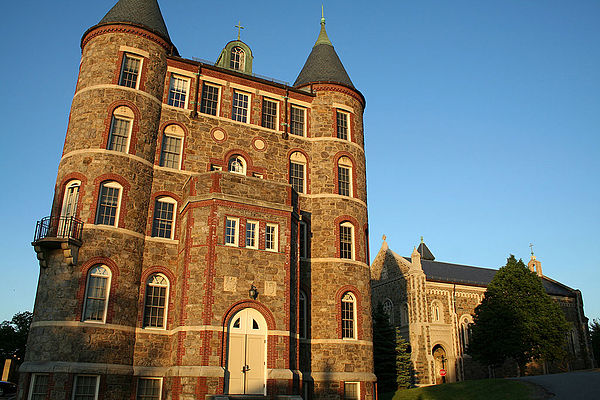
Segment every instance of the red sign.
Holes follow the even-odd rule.
[[[446,374],[446,370],[444,369],[440,369],[439,373],[441,377],[442,376],[445,376]]]

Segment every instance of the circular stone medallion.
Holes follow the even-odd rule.
[[[266,144],[263,139],[259,138],[255,138],[253,142],[253,146],[256,150],[260,151],[264,151],[266,148]]]

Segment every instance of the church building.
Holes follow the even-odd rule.
[[[372,305],[382,304],[391,324],[399,329],[400,334],[409,342],[417,384],[427,385],[466,380],[487,378],[496,372],[498,376],[516,376],[516,364],[507,363],[496,371],[491,371],[474,361],[468,353],[469,336],[475,308],[481,303],[487,286],[498,270],[437,261],[423,240],[409,257],[402,257],[390,249],[384,236],[382,245],[371,266]],[[540,277],[543,287],[553,300],[558,303],[571,327],[567,335],[568,362],[564,365],[543,366],[536,363],[528,363],[528,372],[541,374],[546,371],[553,372],[593,367],[593,357],[589,340],[588,321],[584,314],[581,291],[573,289],[542,274],[541,262],[532,253],[528,267]]]
[[[238,37],[226,44],[214,63],[182,58],[171,39],[156,0],[121,0],[82,35],[80,67],[49,216],[38,221],[33,244],[41,268],[25,362],[21,367],[19,399],[120,400],[126,399],[167,400],[199,399],[245,395],[278,398],[372,400],[374,395],[367,201],[363,125],[364,97],[351,81],[327,34],[323,17],[316,42],[293,86],[253,74],[253,50]]]

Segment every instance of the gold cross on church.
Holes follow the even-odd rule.
[[[238,35],[237,39],[240,40],[241,29],[245,29],[243,28],[245,27],[241,26],[241,20],[240,22],[239,20],[238,25],[234,26],[238,28]]]
[[[531,242],[529,246],[531,250],[531,255],[533,256],[534,254],[533,249],[533,245],[534,246]]]

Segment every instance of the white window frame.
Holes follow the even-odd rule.
[[[351,141],[350,116],[349,113],[345,111],[340,109],[336,109],[336,138],[346,141]],[[338,113],[343,115],[345,116],[346,124],[346,134],[347,138],[346,139],[342,138],[339,137],[338,132]]]
[[[211,164],[210,169],[210,171],[222,171],[222,166],[214,164]]]
[[[169,82],[169,88],[167,98],[167,104],[172,107],[179,109],[188,109],[189,100],[190,92],[190,78],[181,75],[175,74],[171,74]],[[171,95],[171,91],[173,86],[173,83],[176,78],[185,82],[184,86],[185,90],[185,99],[183,107],[178,106],[170,104],[169,103]]]
[[[142,325],[144,329],[166,330],[169,308],[170,280],[165,274],[158,272],[156,273],[152,273],[146,280],[144,290],[144,299],[143,312]],[[161,287],[165,287],[164,285],[151,284],[151,279],[157,275],[162,277],[166,281],[165,297],[165,301],[163,317],[163,322],[162,326],[146,325],[147,308],[148,294],[148,287],[151,286]]]
[[[278,233],[278,224],[272,223],[266,223],[265,228],[265,249],[266,251],[277,252],[278,250],[278,244],[279,240]],[[273,241],[272,239],[273,246],[272,248],[268,247],[267,232],[269,228],[273,228],[274,229],[273,234]]]
[[[304,107],[293,104],[290,104],[290,129],[289,133],[295,136],[306,137],[307,137],[307,109]],[[295,109],[293,108],[301,110],[303,113],[303,118],[302,135],[299,135],[295,133],[292,133],[292,117],[293,113],[292,109]]]
[[[141,400],[145,399],[140,397],[139,388],[139,384],[141,380],[154,380],[159,381],[159,400],[163,399],[162,398],[163,382],[163,378],[157,377],[151,377],[141,376],[137,378],[136,391],[136,400]]]
[[[261,105],[261,127],[268,129],[279,131],[279,116],[280,108],[279,101],[273,99],[268,97],[263,97],[263,102]],[[267,102],[275,103],[275,107],[276,113],[274,117],[275,119],[274,124],[274,128],[270,128],[266,127],[263,125],[264,121],[263,122],[264,116],[263,110],[264,108],[264,101],[269,101]]]
[[[159,197],[155,199],[152,222],[152,232],[151,230],[152,237],[155,237],[167,239],[174,239],[175,230],[176,226],[177,214],[177,201],[173,198],[166,196],[162,196],[164,197]],[[156,217],[156,205],[160,202],[169,203],[174,205],[173,208],[173,216],[171,222],[170,220],[171,226],[171,231],[170,237],[166,237],[155,235],[154,229],[154,225]]]
[[[74,380],[72,392],[72,400],[77,400],[76,394],[78,379],[80,377],[95,377],[96,379],[96,385],[95,389],[94,400],[97,400],[98,398],[99,387],[100,377],[99,375],[85,374],[77,374],[79,375],[75,375]]]
[[[138,90],[142,73],[143,64],[144,58],[138,55],[132,54],[134,53],[124,52],[123,58],[120,71],[118,85],[124,87],[131,87],[121,84],[123,76],[125,64],[128,57],[130,58],[139,60],[139,68],[137,72],[137,79],[135,87],[130,89],[134,89]]]
[[[226,217],[224,233],[224,243],[227,247],[228,246],[238,247],[239,243],[239,218],[231,217]],[[233,234],[234,242],[232,243],[228,243],[227,240],[228,235],[227,234],[227,225],[228,221],[232,221],[235,222],[235,226],[233,229]]]
[[[204,115],[207,115],[215,117],[219,117],[220,115],[221,96],[222,92],[222,87],[219,85],[211,83],[212,82],[203,81],[203,84],[202,89],[200,93],[200,97],[199,112]],[[216,113],[215,115],[203,112],[202,109],[203,94],[204,92],[204,86],[209,86],[217,89],[218,93],[217,100]]]
[[[42,395],[44,400],[45,398],[46,400],[48,390],[48,386],[49,374],[45,373],[33,373],[31,377],[31,379],[29,387],[29,391],[28,395],[27,400],[35,400],[34,395]],[[46,387],[46,391],[43,393],[33,393],[35,386],[36,381],[39,376],[43,376],[47,377]]]
[[[251,249],[258,249],[259,233],[259,229],[260,225],[258,221],[251,220],[247,220],[245,226],[245,247]],[[249,232],[248,229],[251,225],[252,226],[254,227],[253,231],[253,235],[251,238],[253,242],[253,244],[248,244],[249,235],[248,237]]]
[[[159,159],[159,165],[164,168],[174,169],[181,170],[183,152],[184,136],[179,134],[169,133],[164,132],[163,137],[161,143],[161,147]],[[167,137],[180,139],[179,152],[178,156],[179,160],[176,168],[164,165],[163,153],[164,153],[165,140]]]
[[[123,192],[123,186],[115,181],[105,181],[100,184],[99,188],[98,197],[98,201],[96,207],[96,213],[95,224],[98,225],[111,226],[118,227],[119,225],[120,211]],[[117,204],[115,215],[115,222],[113,225],[103,224],[99,224],[98,221],[100,209],[100,201],[102,194],[102,187],[106,187],[119,189]]]
[[[233,70],[242,72],[245,71],[246,55],[246,51],[240,46],[235,46],[230,49],[229,55],[230,63],[229,67]],[[237,61],[233,61],[234,50],[237,55],[239,55],[239,60]],[[237,68],[233,65],[231,65],[235,63],[237,63],[239,68]]]
[[[229,159],[227,163],[227,168],[228,172],[237,174],[242,175],[246,175],[247,173],[247,163],[245,159],[240,155],[234,155],[229,158]],[[231,170],[231,165],[233,161],[237,161],[241,164],[242,168],[242,169],[241,173],[240,171]]]
[[[344,382],[344,389],[343,400],[360,400],[360,382]],[[351,399],[353,398],[346,397],[346,385],[355,385],[356,387],[356,399]]]
[[[84,303],[81,317],[83,322],[88,323],[93,323],[102,324],[106,323],[107,310],[110,297],[110,292],[112,280],[112,271],[107,265],[103,264],[96,264],[89,269],[87,273],[86,279],[86,283],[84,295]],[[88,294],[90,279],[92,276],[92,271],[97,268],[102,268],[108,272],[108,276],[100,275],[93,275],[105,279],[106,279],[106,288],[104,298],[104,306],[103,315],[101,320],[86,319],[87,310],[89,297]]]
[[[342,326],[342,340],[356,340],[357,336],[357,303],[356,296],[352,291],[347,291],[342,295],[341,302],[341,315],[340,315]],[[344,329],[343,324],[344,318],[343,314],[344,310],[343,303],[352,303],[353,310],[352,329],[352,337],[345,337]],[[352,297],[352,301],[343,300],[348,294]]]
[[[337,165],[338,171],[338,194],[341,196],[353,197],[353,165],[351,160],[347,156],[343,156],[338,159]],[[339,174],[341,168],[344,168],[348,170],[348,195],[340,194],[340,172]]]
[[[351,222],[347,221],[345,221],[339,224],[339,240],[340,254],[340,258],[343,259],[355,260],[355,231],[354,226]],[[350,247],[351,245],[351,258],[348,258],[342,257],[342,242],[341,233],[342,227],[348,227],[350,228],[351,238]]]
[[[129,154],[132,131],[134,120],[133,118],[128,117],[121,115],[115,115],[113,111],[111,121],[108,138],[107,145],[107,150],[116,152],[120,153]],[[109,147],[111,143],[113,135],[113,131],[115,124],[115,120],[126,121],[128,124],[128,128],[126,144],[124,151],[116,150]]]
[[[231,101],[232,111],[231,118],[232,120],[237,122],[250,124],[251,120],[251,114],[252,96],[250,93],[243,91],[235,89],[233,90],[232,103]],[[234,118],[234,107],[235,98],[236,94],[247,96],[246,116],[245,120],[239,120]]]

